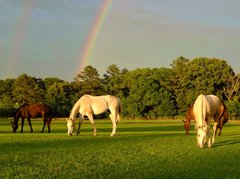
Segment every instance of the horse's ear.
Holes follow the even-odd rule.
[[[206,126],[205,125],[204,130],[207,130],[208,126]]]
[[[185,121],[183,119],[182,121],[185,123]]]
[[[11,121],[9,122],[13,124],[13,122]]]

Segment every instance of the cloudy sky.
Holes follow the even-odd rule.
[[[97,69],[101,77],[106,71],[109,65],[115,64],[121,69],[126,68],[130,70],[149,67],[154,68],[165,67],[169,68],[174,59],[183,56],[191,60],[197,57],[219,58],[227,61],[230,66],[236,71],[240,72],[240,0],[167,0],[112,0],[111,6],[108,10],[103,22],[90,57],[83,65],[90,65]],[[83,53],[91,31],[102,8],[107,1],[102,0],[0,0],[0,22],[1,26],[0,35],[0,79],[15,78],[24,73],[38,78],[55,77],[71,82],[79,73],[81,57]]]

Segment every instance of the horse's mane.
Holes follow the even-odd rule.
[[[20,109],[25,106],[29,104],[23,104],[23,105],[19,107],[16,111],[14,116],[16,116]]]

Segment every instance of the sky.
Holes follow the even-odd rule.
[[[56,77],[71,82],[82,71],[85,66],[90,65],[98,70],[101,78],[111,64],[115,64],[121,70],[126,67],[129,71],[138,68],[158,68],[163,67],[170,68],[171,63],[180,56],[182,56],[191,60],[198,57],[203,57],[223,59],[238,73],[240,69],[240,0],[201,0],[119,0],[10,0],[0,0],[0,22],[1,26],[0,35],[0,79],[4,80],[7,78],[16,78],[24,73],[37,78],[41,78]],[[86,59],[83,54],[87,54]]]

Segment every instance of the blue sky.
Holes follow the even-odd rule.
[[[227,61],[230,66],[237,72],[239,72],[240,64],[240,52],[239,48],[240,38],[240,0],[207,0],[198,1],[196,0],[171,0],[167,1],[159,0],[116,0],[107,15],[97,40],[92,54],[86,65],[91,65],[99,71],[100,77],[105,73],[109,65],[115,64],[121,69],[126,68],[130,70],[149,67],[154,68],[166,67],[169,68],[174,59],[183,56],[191,60],[197,57],[219,58]],[[1,26],[0,37],[0,79],[15,78],[24,73],[38,78],[55,77],[71,82],[78,73],[80,58],[90,31],[101,8],[104,2],[103,0],[22,0],[14,1],[0,0],[0,22]]]

